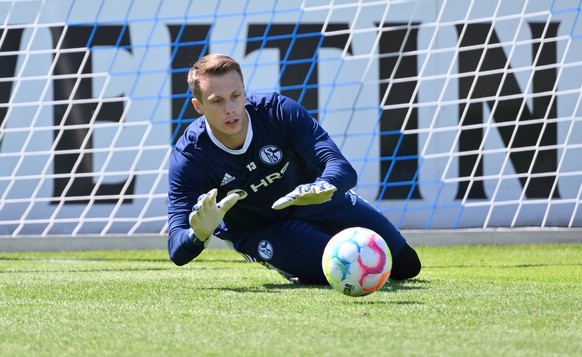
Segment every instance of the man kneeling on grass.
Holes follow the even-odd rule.
[[[192,105],[202,116],[189,125],[173,150],[169,170],[169,258],[177,265],[184,265],[200,255],[212,235],[222,239],[251,262],[258,262],[281,273],[292,282],[306,284],[327,284],[321,265],[323,250],[333,235],[348,227],[366,227],[380,234],[386,241],[392,254],[393,266],[390,278],[396,280],[412,278],[419,274],[421,266],[417,253],[384,215],[350,189],[356,185],[357,174],[327,133],[299,103],[277,93],[246,93],[240,64],[226,55],[212,54],[200,59],[189,71],[188,83],[193,94]]]

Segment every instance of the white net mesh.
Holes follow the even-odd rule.
[[[173,143],[197,114],[191,109],[185,78],[189,66],[202,54],[223,52],[240,60],[249,91],[277,90],[303,103],[332,135],[359,173],[358,192],[382,211],[400,228],[582,227],[582,130],[581,109],[582,29],[579,1],[522,0],[470,1],[307,1],[128,1],[0,1],[0,235],[95,235],[165,233],[168,157]]]

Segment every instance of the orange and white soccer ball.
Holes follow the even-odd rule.
[[[360,227],[353,227],[344,230],[335,235],[328,243],[324,251],[322,259],[322,266],[326,279],[333,288],[346,295],[353,296],[362,296],[370,294],[381,288],[386,282],[389,277],[392,266],[392,260],[390,250],[382,237],[372,230]]]

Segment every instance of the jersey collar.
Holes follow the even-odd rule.
[[[247,150],[250,145],[253,136],[252,123],[250,119],[250,116],[246,110],[245,111],[247,116],[248,122],[247,134],[243,146],[239,149],[232,149],[227,147],[223,144],[215,137],[210,129],[207,121],[205,121],[206,129],[207,133],[214,144],[221,149],[231,154],[238,155],[244,154]]]

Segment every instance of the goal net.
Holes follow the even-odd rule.
[[[582,227],[582,169],[582,25],[580,0],[384,0],[253,0],[249,1],[127,0],[63,1],[49,0],[0,0],[0,236],[13,236],[166,234],[167,163],[173,144],[197,114],[193,111],[185,78],[190,65],[206,53],[227,53],[241,62],[248,91],[279,91],[303,104],[330,134],[359,173],[357,191],[402,229],[444,229],[508,227]]]

